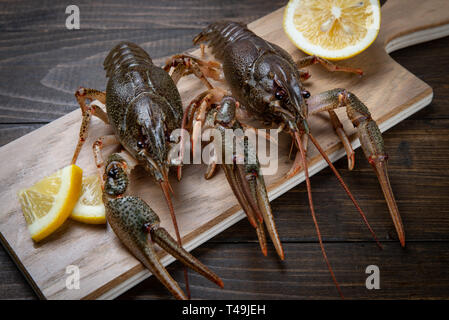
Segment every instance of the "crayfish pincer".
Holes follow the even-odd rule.
[[[139,197],[129,196],[123,196],[128,186],[128,174],[132,166],[125,158],[133,161],[124,151],[122,154],[117,153],[110,155],[104,166],[104,173],[102,177],[103,189],[103,201],[105,205],[107,219],[115,233],[123,243],[143,265],[151,271],[177,299],[187,299],[186,295],[160,262],[155,247],[155,243],[190,268],[196,271],[222,288],[224,284],[219,277],[179,245],[176,242],[164,228],[160,226],[159,216]]]
[[[355,205],[374,237],[374,233],[369,226],[363,213],[339,174],[312,134],[307,121],[308,116],[323,112],[328,113],[334,128],[345,148],[348,158],[349,169],[354,168],[354,154],[350,142],[334,109],[341,107],[346,108],[347,114],[357,131],[363,150],[368,160],[375,170],[380,183],[402,246],[405,245],[404,229],[388,178],[386,166],[387,156],[384,149],[383,140],[379,129],[368,109],[354,94],[342,89],[336,89],[324,92],[314,96],[307,91],[303,83],[310,75],[299,69],[318,63],[330,71],[341,71],[362,74],[360,69],[337,66],[326,60],[316,56],[308,56],[296,62],[284,49],[259,37],[242,24],[233,22],[217,22],[210,25],[194,38],[194,44],[207,42],[216,58],[222,62],[224,78],[231,89],[233,95],[245,108],[249,116],[258,118],[265,123],[271,123],[290,134],[298,151],[293,166],[287,176],[294,176],[302,166],[305,175],[310,207],[322,252],[335,283],[339,288],[325,253],[314,211],[306,158],[307,142],[311,140],[333,171]],[[239,119],[243,124],[246,119]]]
[[[114,134],[99,138],[93,145],[94,153],[97,160],[97,166],[101,168],[101,150],[105,145],[120,144],[134,158],[137,164],[143,166],[160,186],[166,199],[174,226],[178,243],[181,247],[181,239],[170,195],[171,188],[168,178],[169,167],[176,164],[178,159],[170,158],[170,152],[174,145],[169,141],[172,131],[181,127],[183,115],[181,99],[176,84],[180,74],[187,72],[194,64],[178,64],[171,77],[166,71],[154,65],[149,55],[141,48],[134,43],[126,42],[121,42],[113,48],[104,60],[104,66],[108,80],[105,92],[93,89],[81,88],[76,91],[75,95],[82,112],[82,121],[79,138],[72,160],[74,164],[88,133],[88,127],[93,114],[112,127]],[[106,106],[106,112],[94,101],[96,100]],[[185,274],[187,287],[188,287],[187,274]],[[86,100],[90,100],[91,104],[86,104]]]

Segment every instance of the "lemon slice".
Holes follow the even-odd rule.
[[[296,47],[309,54],[332,60],[346,59],[358,54],[368,48],[378,35],[381,18],[379,0],[290,0],[285,10],[283,24],[284,30]]]
[[[105,209],[102,199],[102,193],[100,181],[98,175],[91,175],[83,178],[82,183],[82,187],[81,194],[72,212],[70,218],[84,223],[93,224],[106,224]]]
[[[35,242],[40,241],[48,236],[61,226],[69,216],[77,201],[81,190],[82,171],[77,165],[70,165],[41,180],[31,187],[18,191],[18,196],[27,225],[32,238]]]

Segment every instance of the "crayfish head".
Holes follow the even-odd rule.
[[[254,80],[256,84],[257,91],[256,95],[262,98],[261,104],[265,105],[264,109],[282,119],[286,124],[295,123],[297,127],[302,126],[308,115],[308,109],[306,100],[310,97],[310,93],[305,88],[302,83],[298,69],[292,63],[281,56],[277,55],[268,55],[261,57],[256,65],[254,75]]]
[[[137,158],[143,165],[145,169],[156,181],[160,183],[168,180],[168,173],[169,169],[168,164],[157,159],[153,159],[146,150],[141,150],[138,154]]]
[[[119,130],[120,142],[133,157],[154,177],[157,182],[163,181],[168,171],[168,157],[170,146],[170,130],[173,126],[170,114],[159,96],[155,96],[143,95],[134,101],[127,112],[125,119],[125,123]]]

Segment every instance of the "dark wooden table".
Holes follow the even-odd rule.
[[[375,246],[352,206],[328,168],[311,178],[317,213],[327,252],[346,298],[376,299],[393,298],[408,299],[449,298],[449,37],[397,51],[392,55],[397,61],[434,88],[435,98],[428,107],[389,130],[384,136],[390,159],[389,164],[392,184],[404,222],[407,236],[407,246],[403,250],[399,245],[380,189],[370,167],[358,149],[355,170],[349,173],[344,159],[335,164],[367,213],[369,221],[385,245],[382,251]],[[81,16],[81,30],[70,31],[65,28],[66,2],[1,1],[0,7],[0,146],[7,143],[77,108],[73,93],[79,85],[103,89],[105,85],[104,73],[97,63],[76,63],[85,58],[104,53],[121,39],[149,45],[152,58],[159,58],[190,49],[192,37],[208,23],[223,18],[249,22],[282,6],[287,1],[183,1],[135,1],[131,4],[125,1],[107,0],[101,4],[79,1]],[[217,272],[225,282],[225,290],[217,289],[196,274],[190,273],[192,297],[200,299],[268,299],[339,298],[322,257],[308,208],[305,186],[301,184],[272,202],[287,258],[282,264],[271,249],[267,258],[261,255],[252,228],[245,219],[193,251],[194,255]],[[35,294],[3,248],[0,252],[0,299],[36,299]],[[122,295],[121,299],[157,299],[170,297],[165,288],[152,277]],[[365,267],[376,264],[380,269],[381,290],[366,290]],[[183,283],[182,269],[178,262],[168,268],[178,282]],[[49,72],[56,65],[62,66],[60,73]]]

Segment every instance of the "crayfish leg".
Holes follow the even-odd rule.
[[[311,65],[318,64],[319,64],[324,67],[327,71],[334,72],[340,71],[343,72],[354,73],[359,75],[363,75],[363,70],[359,69],[360,68],[355,68],[337,65],[327,60],[317,56],[311,55],[313,56],[307,56],[301,59],[296,63],[298,68],[303,68]]]
[[[335,131],[339,137],[343,145],[347,155],[348,167],[349,170],[353,170],[353,169],[355,165],[355,153],[352,147],[351,142],[349,138],[344,130],[343,126],[336,113],[332,110],[328,110],[329,115],[333,126]]]
[[[89,126],[92,115],[94,115],[101,119],[104,123],[108,124],[109,122],[108,117],[106,113],[95,101],[96,99],[100,103],[104,105],[106,102],[106,93],[95,89],[84,88],[80,87],[75,93],[75,96],[80,106],[82,114],[82,120],[80,128],[79,137],[72,159],[71,163],[75,164],[80,152],[83,145],[87,138],[88,134]],[[88,99],[92,102],[88,105],[86,105],[86,99]]]
[[[405,234],[403,224],[389,180],[386,163],[388,157],[385,151],[382,135],[376,123],[372,118],[368,108],[353,94],[343,89],[337,88],[319,94],[310,98],[308,102],[310,114],[332,110],[341,107],[345,107],[348,117],[357,130],[357,134],[366,158],[373,168],[377,176],[385,198],[391,216],[398,235],[401,246],[405,247]],[[347,191],[351,198],[350,193]]]

